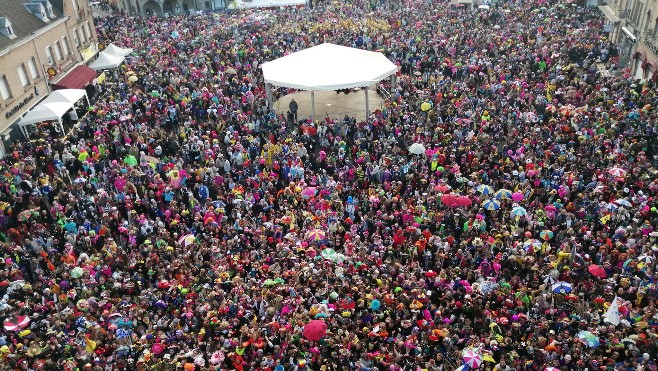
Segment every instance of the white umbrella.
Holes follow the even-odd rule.
[[[419,143],[413,143],[408,149],[409,152],[416,155],[421,155],[425,153],[426,149],[423,144]]]
[[[620,206],[631,207],[632,207],[632,204],[627,199],[623,198],[621,199],[615,200],[614,203]]]

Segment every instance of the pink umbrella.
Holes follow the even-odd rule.
[[[468,350],[470,351],[465,351],[463,354],[463,360],[466,365],[470,368],[479,368],[482,362],[482,358],[480,354],[479,354],[474,351]]]
[[[322,320],[312,320],[304,326],[303,332],[303,336],[307,339],[311,341],[317,341],[326,335],[327,328],[327,324]]]
[[[469,197],[465,196],[460,196],[462,197],[458,197],[457,202],[457,206],[463,207],[472,205],[472,201]]]
[[[514,192],[511,197],[514,201],[518,202],[522,200],[523,200],[524,196],[523,194],[519,192]]]
[[[163,353],[165,348],[164,347],[161,343],[155,343],[154,345],[153,343],[152,350],[151,348],[152,353],[158,355]]]
[[[310,198],[315,196],[317,193],[318,192],[316,188],[314,187],[306,187],[301,193],[302,197],[306,198]]]
[[[444,193],[449,191],[451,189],[449,186],[441,184],[434,186],[434,190]]]
[[[446,194],[448,195],[443,195],[441,198],[441,202],[450,207],[453,207],[458,206],[458,201],[459,197],[458,195],[450,194]]]
[[[596,277],[602,278],[606,278],[607,274],[604,268],[598,265],[593,264],[589,266],[588,267],[588,271],[593,275]]]

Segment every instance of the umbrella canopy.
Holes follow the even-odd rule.
[[[556,282],[551,286],[551,290],[553,293],[566,294],[570,293],[573,289],[571,284],[566,282]]]
[[[491,187],[487,185],[479,185],[474,189],[482,195],[489,195],[493,193],[494,193],[494,189]]]
[[[17,215],[17,220],[20,222],[24,222],[30,219],[30,217],[35,216],[39,214],[39,209],[32,209],[28,210],[25,210],[21,212]]]
[[[325,249],[321,252],[321,256],[325,259],[333,262],[338,264],[343,262],[347,260],[347,257],[343,254],[336,252],[334,249],[328,248],[326,249]]]
[[[307,339],[311,341],[317,341],[326,335],[327,329],[327,324],[322,320],[312,320],[304,326],[303,331],[303,336]]]
[[[179,242],[179,244],[185,247],[186,247],[196,242],[196,237],[193,235],[191,233],[180,238],[178,242]]]
[[[536,239],[529,239],[524,242],[523,246],[525,250],[529,252],[533,252],[541,248],[542,242]]]
[[[466,365],[471,368],[479,368],[482,362],[482,358],[480,354],[472,350],[468,350],[463,353],[463,360]]]
[[[82,277],[82,276],[84,273],[84,269],[80,267],[75,267],[71,270],[70,275],[71,277],[76,279]]]
[[[615,167],[608,169],[608,173],[613,176],[616,177],[623,177],[625,176],[627,172],[623,169],[618,167]]]
[[[30,318],[27,316],[19,316],[17,317],[9,318],[4,321],[3,325],[6,331],[17,331],[22,329],[26,327],[30,322]]]
[[[511,214],[514,217],[521,217],[526,215],[527,214],[527,210],[525,208],[521,207],[516,207],[512,209]]]
[[[616,200],[615,199],[614,204],[621,206],[628,207],[632,207],[632,206],[631,202],[624,198]]]
[[[595,348],[599,346],[600,345],[600,341],[598,337],[588,331],[581,331],[577,334],[577,338],[587,346],[591,348]]]
[[[518,202],[524,199],[524,195],[523,194],[519,192],[516,192],[511,195],[512,200]]]
[[[607,274],[604,268],[598,265],[594,264],[588,266],[588,270],[593,276],[601,278],[606,278]]]
[[[441,197],[441,202],[450,207],[458,206],[458,202],[459,196],[454,194],[446,194]]]
[[[321,241],[326,239],[326,233],[323,231],[319,229],[315,229],[308,232],[307,236],[307,240],[310,242],[316,242]]]
[[[461,196],[457,198],[457,206],[463,207],[472,205],[472,201],[469,197],[465,196]]]
[[[539,233],[540,238],[541,238],[545,240],[550,240],[552,237],[553,239],[554,233],[550,230],[544,230]]]
[[[426,149],[423,144],[419,143],[413,143],[408,149],[408,150],[411,154],[420,155],[424,154],[426,150]]]
[[[486,210],[491,210],[489,211],[498,210],[500,207],[500,203],[498,200],[494,199],[490,199],[483,202],[482,205]]]
[[[508,199],[512,197],[513,192],[507,189],[501,189],[497,191],[496,191],[494,196],[498,199]]]
[[[302,197],[307,198],[314,197],[317,193],[318,192],[316,188],[314,187],[306,187],[301,193]]]

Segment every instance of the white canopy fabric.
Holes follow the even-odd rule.
[[[52,99],[53,102],[65,102],[73,104],[77,103],[81,99],[86,95],[86,91],[83,89],[61,89],[53,92],[48,96],[47,100]]]
[[[109,54],[117,56],[124,57],[132,53],[134,49],[128,48],[122,48],[112,43],[113,44],[111,44],[105,48],[104,52],[108,53]]]
[[[398,67],[381,53],[362,50],[333,44],[325,43],[262,64],[265,82],[272,85],[310,91],[325,91],[370,86],[396,73]]]
[[[63,115],[71,108],[71,104],[66,102],[50,102],[48,103],[42,103],[29,112],[26,116],[21,119],[20,126],[25,126],[27,125],[45,121],[53,121],[60,120]]]
[[[87,93],[82,89],[61,89],[52,93],[24,116],[20,121],[19,126],[22,127],[39,122],[48,121],[59,121],[64,114],[70,109],[74,107],[75,103],[81,99]]]
[[[124,56],[118,56],[110,54],[104,51],[99,54],[98,58],[89,65],[89,67],[95,70],[99,70],[108,69],[118,68],[123,62],[125,58]]]

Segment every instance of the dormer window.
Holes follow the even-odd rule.
[[[0,18],[0,33],[5,36],[11,39],[15,38],[16,36],[14,32],[13,27],[11,23],[7,18],[1,17]]]
[[[40,3],[44,6],[46,13],[47,17],[52,19],[55,18],[55,13],[53,12],[53,8],[49,0],[32,0],[35,2]]]
[[[30,3],[24,4],[24,5],[29,12],[36,16],[43,21],[47,23],[50,21],[50,20],[47,14],[47,11],[43,4],[39,2],[32,2],[34,3]]]

